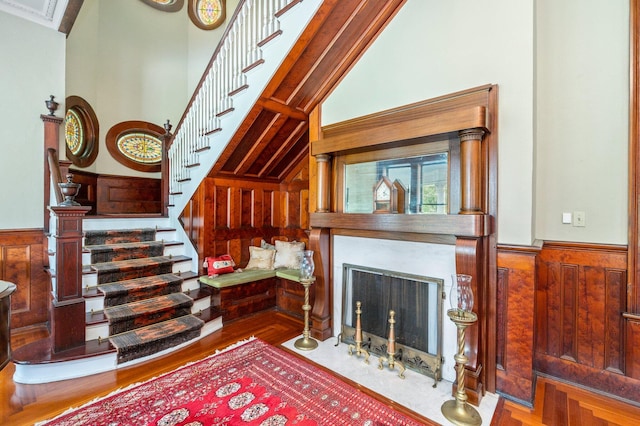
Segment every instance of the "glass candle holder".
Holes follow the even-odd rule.
[[[300,280],[309,280],[313,278],[314,271],[315,267],[313,258],[314,252],[311,250],[305,250],[301,252],[300,273]]]
[[[453,285],[452,286],[449,300],[452,308],[463,312],[470,312],[473,310],[474,302],[474,297],[471,285],[472,278],[470,275],[460,274],[452,274]]]

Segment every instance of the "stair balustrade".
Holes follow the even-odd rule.
[[[169,145],[167,156],[168,160],[169,216],[176,219],[182,211],[200,183],[204,179],[246,115],[255,103],[291,47],[322,2],[318,0],[245,0],[238,7],[179,123]]]

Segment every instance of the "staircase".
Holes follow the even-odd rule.
[[[221,317],[212,300],[208,286],[200,286],[193,260],[184,254],[184,244],[176,239],[177,230],[168,226],[169,218],[130,218],[85,218],[83,222],[84,231],[82,284],[85,303],[85,337],[87,345],[53,354],[43,341],[43,347],[35,345],[26,356],[19,350],[14,353],[15,372],[14,379],[17,383],[34,384],[76,378],[124,367],[166,354],[222,328]],[[56,252],[50,251],[52,257]]]
[[[143,242],[119,242],[117,247],[94,247],[112,245],[90,241],[83,262],[83,295],[86,302],[86,345],[66,351],[64,358],[51,353],[51,344],[35,344],[30,358],[14,359],[16,366],[14,381],[20,383],[41,383],[84,376],[129,365],[176,349],[194,337],[201,321],[200,337],[221,326],[206,290],[200,289],[197,280],[199,265],[198,253],[180,222],[180,216],[203,179],[236,148],[235,138],[253,123],[261,123],[254,108],[267,106],[282,115],[290,114],[303,130],[309,112],[340,78],[350,65],[393,15],[404,0],[388,0],[379,3],[360,0],[241,0],[220,43],[217,48],[169,143],[167,158],[163,163],[162,182],[163,203],[167,216],[144,219],[137,217],[84,219],[83,230],[88,231],[151,229],[156,231],[153,240],[162,244],[144,241],[146,255],[141,255],[140,246]],[[186,331],[175,339],[162,337],[152,343],[159,323],[176,320]],[[274,92],[280,83],[286,90],[280,94],[300,104],[278,103]],[[152,271],[147,270],[148,265],[132,268],[131,264],[146,263],[165,265]],[[138,277],[125,276],[122,271],[134,268]],[[55,257],[55,242],[50,237],[50,254]],[[54,295],[56,290],[55,271],[52,270]],[[155,310],[156,304],[170,307],[159,311]],[[72,324],[80,324],[83,318],[74,318]],[[284,75],[292,75],[292,81],[282,80]],[[302,68],[292,69],[298,60]],[[294,87],[298,93],[285,94]],[[156,290],[160,282],[164,289]]]
[[[174,274],[174,265],[191,260],[183,255],[164,254],[165,248],[176,244],[169,241],[157,240],[156,236],[170,230],[147,228],[136,229],[90,230],[85,232],[84,248],[88,255],[90,270],[85,276],[95,275],[96,286],[85,285],[85,297],[92,299],[87,317],[87,338],[107,339],[117,350],[117,364],[148,356],[199,337],[205,322],[199,318],[203,311],[210,311],[211,303],[208,289],[196,287],[192,295],[194,273],[187,272],[183,275],[179,268]]]

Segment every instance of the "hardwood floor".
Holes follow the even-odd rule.
[[[140,382],[173,370],[187,363],[199,360],[242,339],[255,336],[275,345],[279,344],[301,334],[302,322],[285,314],[273,311],[266,311],[228,323],[220,330],[172,354],[136,366],[83,378],[39,385],[27,385],[15,384],[12,379],[14,368],[11,363],[0,372],[0,425],[30,425],[53,417],[71,407],[76,407],[134,383]],[[640,408],[633,406],[546,378],[539,378],[537,383],[536,400],[533,410],[511,402],[502,400],[491,424],[510,426],[543,425],[640,425]],[[32,328],[25,333],[12,336],[14,348],[46,335],[46,329]]]
[[[12,379],[14,368],[12,362],[0,372],[0,425],[32,425],[36,422],[51,418],[61,413],[70,407],[76,407],[99,397],[105,396],[117,389],[152,378],[175,369],[183,365],[203,358],[240,340],[254,336],[272,344],[277,345],[301,334],[303,326],[301,320],[273,311],[268,311],[225,324],[223,328],[176,352],[139,365],[77,379],[38,385],[24,385],[14,383]],[[33,340],[26,336],[20,335],[12,339],[12,344],[25,344]],[[34,339],[42,336],[43,330],[34,329]]]
[[[538,425],[561,426],[611,426],[618,425],[623,426],[640,425],[640,408],[614,399],[604,397],[598,394],[561,382],[549,378],[539,377],[536,386],[536,395],[533,409],[508,401],[501,400],[491,425],[500,426],[517,426]]]

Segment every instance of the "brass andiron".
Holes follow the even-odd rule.
[[[348,345],[348,353],[350,357],[355,349],[356,356],[365,355],[364,363],[369,365],[369,358],[370,354],[366,350],[362,348],[362,343],[363,339],[362,335],[361,316],[362,311],[361,308],[361,302],[357,300],[356,305],[356,320],[355,341],[355,345]]]
[[[304,324],[303,337],[299,339],[294,342],[294,346],[298,349],[303,350],[312,350],[318,348],[318,342],[314,339],[310,337],[309,328],[309,312],[311,309],[309,302],[309,288],[314,281],[315,281],[315,277],[301,279],[300,281],[304,288],[305,292],[304,300],[304,304],[302,308],[304,312]]]
[[[465,365],[469,358],[464,354],[465,338],[465,329],[477,321],[477,315],[472,311],[473,305],[473,293],[471,287],[471,276],[460,274],[454,274],[450,300],[452,308],[447,311],[447,314],[457,328],[457,352],[454,358],[456,362],[457,382],[457,389],[454,400],[446,401],[441,407],[441,411],[446,418],[456,425],[463,426],[477,426],[482,423],[482,419],[477,410],[466,402],[468,398],[465,391]]]
[[[406,369],[403,364],[395,360],[395,333],[394,329],[395,319],[395,313],[392,309],[389,313],[389,319],[388,321],[390,326],[387,349],[387,357],[380,357],[379,362],[378,369],[383,370],[383,364],[385,361],[388,363],[389,369],[393,369],[397,364],[399,371],[399,375],[398,375],[401,379],[405,379],[404,372]]]

